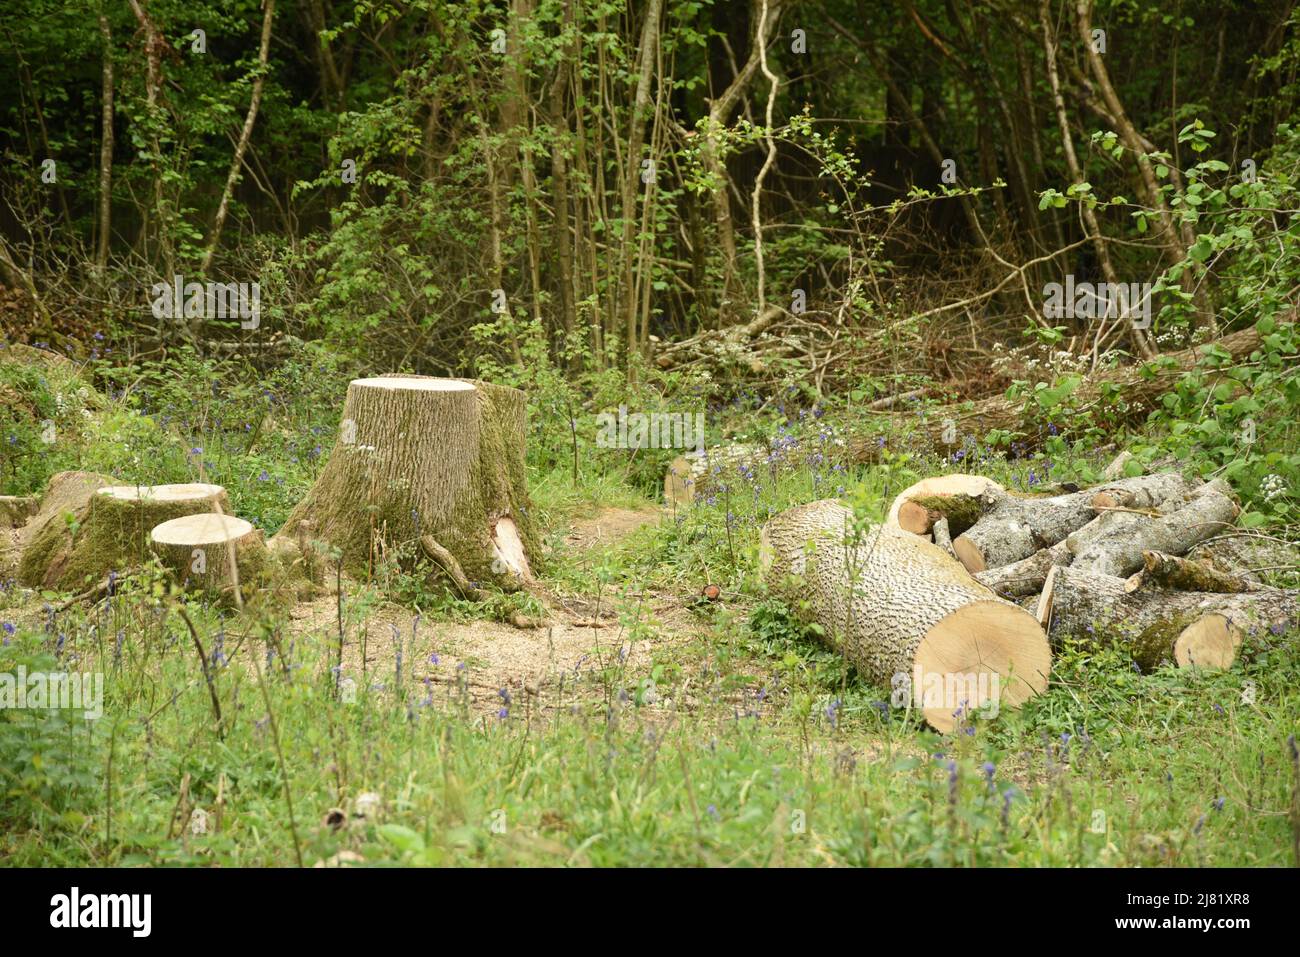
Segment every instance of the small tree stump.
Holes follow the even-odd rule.
[[[266,565],[267,553],[262,532],[247,521],[233,516],[214,513],[199,513],[161,522],[151,533],[151,549],[184,586],[219,594],[237,585],[248,586],[256,582]]]

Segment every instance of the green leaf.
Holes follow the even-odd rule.
[[[407,827],[396,824],[385,824],[376,829],[379,836],[403,854],[421,852],[425,846],[424,838],[415,831]]]

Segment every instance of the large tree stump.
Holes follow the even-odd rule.
[[[1065,636],[1094,641],[1115,641],[1127,645],[1134,660],[1146,670],[1172,660],[1182,667],[1229,667],[1236,657],[1244,639],[1250,638],[1267,648],[1278,641],[1279,637],[1300,624],[1300,592],[1267,588],[1245,593],[1186,592],[1145,589],[1129,590],[1124,578],[1077,569],[1071,566],[1058,568],[1054,571],[1050,634],[1054,642]]]
[[[852,512],[834,500],[825,500],[793,508],[769,520],[761,534],[761,565],[765,582],[790,600],[797,612],[821,624],[827,641],[868,679],[908,689],[929,723],[940,731],[952,731],[961,716],[969,717],[995,699],[999,707],[1014,707],[1046,688],[1052,660],[1046,636],[1032,614],[999,598],[969,575],[960,563],[929,542],[896,526],[869,527],[854,540]]]
[[[479,381],[416,376],[385,376],[352,381],[347,392],[339,437],[318,480],[275,537],[295,541],[300,523],[311,522],[312,535],[339,549],[346,567],[358,574],[373,568],[383,549],[410,544],[414,555],[425,536],[447,550],[471,580],[509,585],[528,580],[538,544],[525,481],[525,400],[520,391]]]
[[[80,509],[74,507],[62,515],[52,516],[24,548],[19,577],[30,586],[53,588],[72,588],[103,579],[111,571],[123,572],[149,559],[149,533],[154,527],[171,518],[229,508],[223,487],[199,482],[153,486],[107,486],[91,492]],[[74,516],[71,523],[64,520],[67,514]]]
[[[172,571],[182,586],[217,593],[226,592],[238,585],[242,588],[252,586],[264,571],[268,556],[261,531],[245,520],[233,516],[215,513],[201,513],[169,520],[152,529],[151,546],[164,565]]]

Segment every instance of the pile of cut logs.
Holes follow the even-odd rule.
[[[1240,656],[1273,647],[1300,627],[1300,590],[1269,585],[1271,574],[1300,571],[1300,551],[1286,542],[1238,527],[1239,505],[1226,482],[1190,480],[1172,472],[1121,478],[1118,461],[1101,484],[1085,489],[1063,485],[1052,494],[1020,495],[983,476],[960,474],[925,479],[898,495],[883,526],[862,525],[845,506],[831,499],[796,507],[772,518],[763,529],[761,562],[765,581],[821,626],[826,639],[866,676],[889,684],[917,669],[972,669],[1014,679],[1011,707],[1046,688],[1052,650],[1068,639],[1123,645],[1143,671],[1173,661],[1180,667],[1227,668]],[[944,731],[955,725],[946,705],[923,709],[927,720]]]

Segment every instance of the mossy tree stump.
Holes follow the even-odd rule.
[[[72,588],[99,581],[111,571],[123,572],[144,563],[150,558],[149,537],[153,528],[170,519],[198,513],[230,509],[223,487],[199,482],[150,486],[105,486],[90,495],[84,508],[72,513],[72,522],[51,520],[24,549],[19,574],[24,583],[38,587]]]
[[[449,555],[460,568],[443,568],[450,578],[512,585],[529,579],[538,544],[525,481],[525,403],[522,391],[479,381],[416,376],[391,375],[355,380],[349,385],[338,439],[321,475],[275,537],[277,541],[297,539],[299,526],[308,522],[312,537],[339,549],[346,569],[364,575],[374,568],[384,549],[409,543],[444,567]]]

